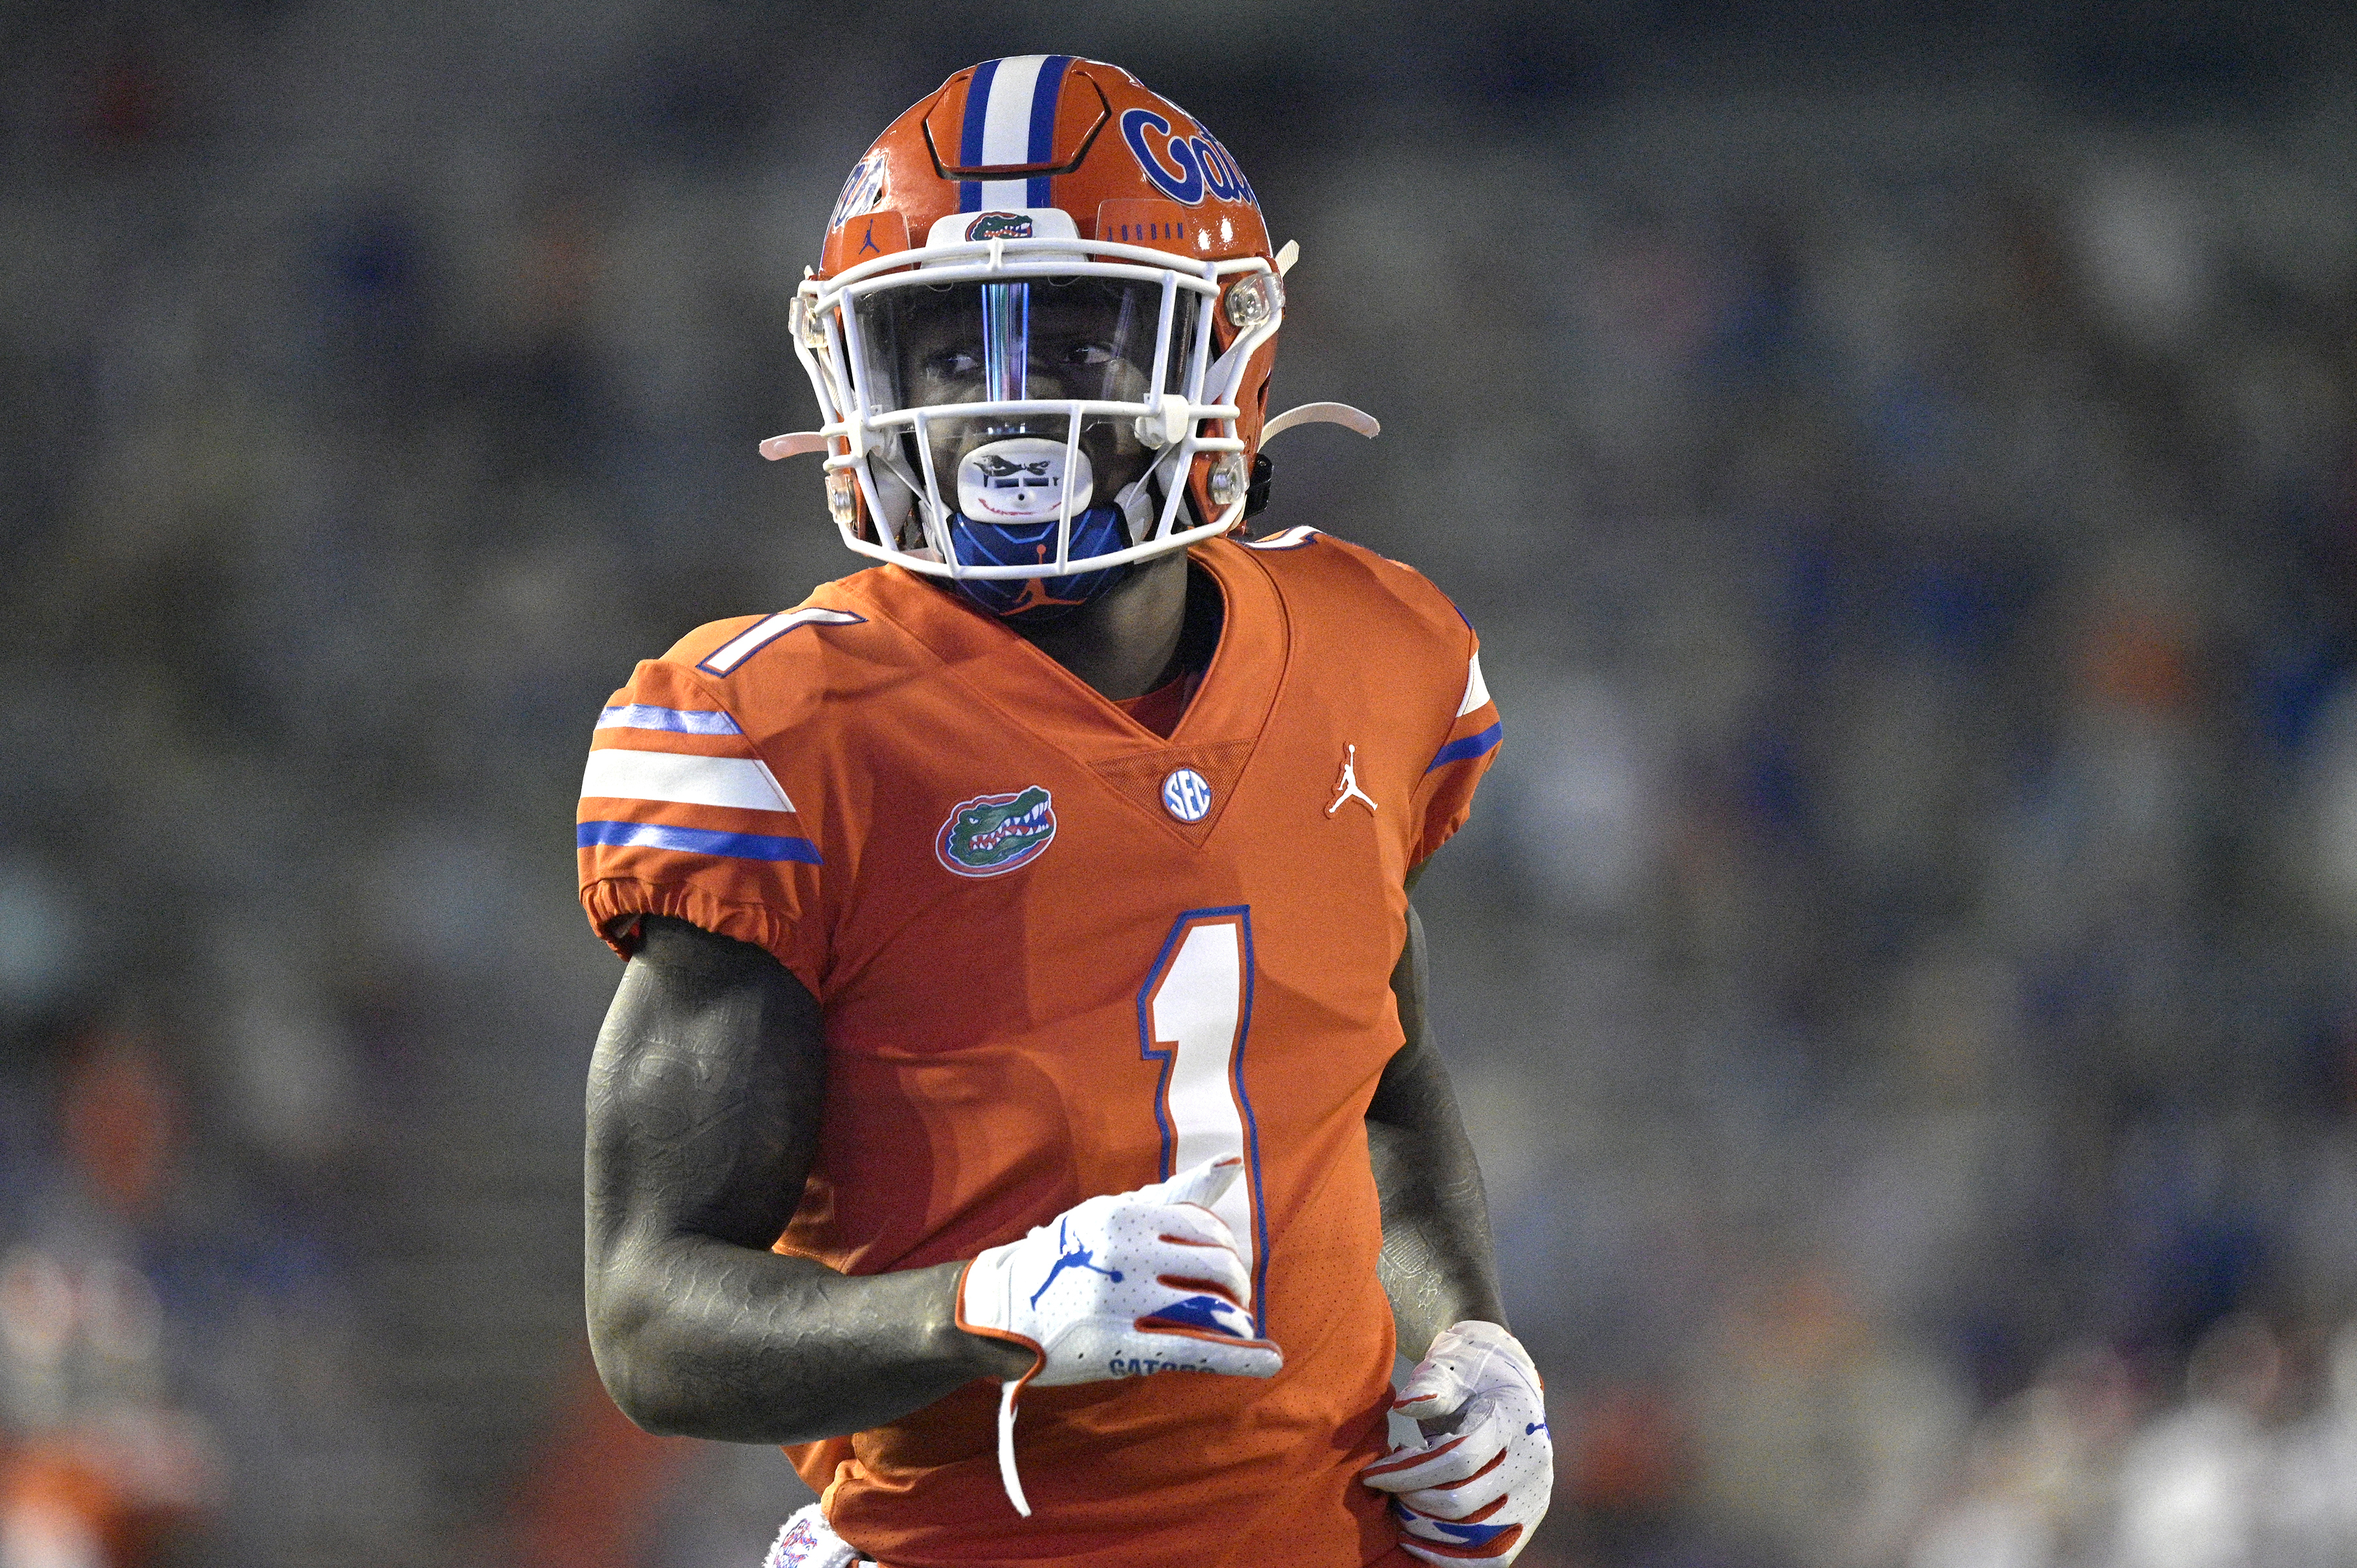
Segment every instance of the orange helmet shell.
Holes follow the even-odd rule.
[[[1206,260],[1272,254],[1266,228],[1254,194],[1229,153],[1200,123],[1115,66],[1053,55],[987,62],[953,74],[935,95],[906,111],[879,136],[853,171],[831,218],[819,276],[829,277],[877,252],[863,249],[862,217],[890,212],[918,242],[946,214],[1006,208],[1057,208],[1071,215],[1082,238],[1151,244]],[[1017,124],[1020,124],[1020,162],[995,161],[1017,151]]]

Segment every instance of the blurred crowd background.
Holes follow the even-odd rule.
[[[2357,37],[2326,8],[1723,6],[1684,0],[1093,8],[631,0],[407,7],[338,0],[95,0],[0,14],[0,1568],[332,1564],[748,1568],[802,1490],[775,1453],[637,1435],[595,1390],[578,1315],[579,1088],[616,968],[575,908],[569,822],[591,714],[633,663],[705,619],[782,607],[856,564],[833,540],[814,469],[760,463],[756,440],[811,423],[784,310],[845,170],[889,117],[974,59],[1052,48],[1116,59],[1209,121],[1251,174],[1278,239],[1300,240],[1275,397],[1369,407],[1379,441],[1315,428],[1277,442],[1272,528],[1309,522],[1422,565],[1480,627],[1509,739],[1472,822],[1423,884],[1446,1044],[1487,1169],[1514,1322],[1546,1369],[1562,1465],[1541,1568],[2347,1568],[2357,1557]]]

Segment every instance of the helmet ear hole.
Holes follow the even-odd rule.
[[[1243,518],[1252,519],[1266,509],[1270,499],[1273,467],[1271,460],[1265,452],[1254,455],[1250,482],[1247,489]]]

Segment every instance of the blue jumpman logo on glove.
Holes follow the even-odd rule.
[[[1092,1250],[1087,1247],[1069,1247],[1065,1223],[1059,1221],[1059,1245],[1067,1248],[1054,1263],[1039,1289],[1030,1299],[1031,1307],[1036,1308],[1040,1297],[1066,1267],[1080,1267],[1104,1274],[1116,1283],[1124,1278],[1120,1271],[1099,1266],[1092,1262]]]

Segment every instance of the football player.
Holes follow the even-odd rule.
[[[597,1048],[589,1095],[587,1303],[597,1364],[620,1406],[650,1431],[785,1445],[822,1501],[790,1522],[773,1561],[1162,1565],[1512,1561],[1546,1506],[1552,1463],[1536,1372],[1502,1322],[1480,1176],[1425,1023],[1423,941],[1408,886],[1464,817],[1501,734],[1469,625],[1416,572],[1307,527],[1247,539],[1261,443],[1304,418],[1373,423],[1331,403],[1268,419],[1265,397],[1293,248],[1273,252],[1253,188],[1208,130],[1115,67],[1048,55],[964,70],[891,125],[850,174],[791,319],[824,424],[763,449],[822,456],[829,510],[849,548],[878,563],[785,610],[709,624],[636,671],[597,720],[576,830],[585,908],[628,965]],[[1394,1349],[1418,1362],[1395,1401],[1419,1435],[1388,1443]]]

